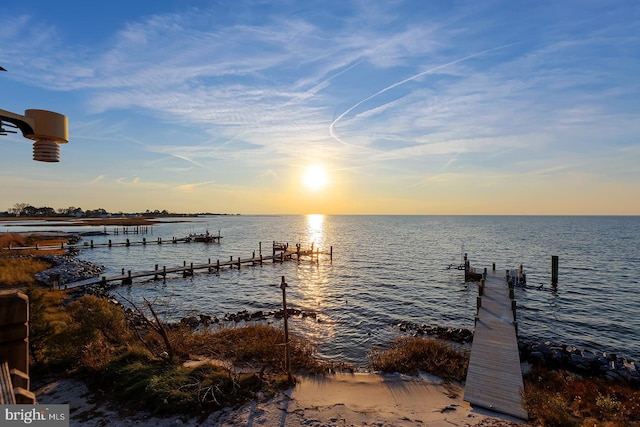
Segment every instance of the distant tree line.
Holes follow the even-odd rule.
[[[71,206],[67,208],[60,208],[56,209],[49,207],[35,207],[27,203],[16,203],[5,212],[1,212],[0,215],[4,216],[27,217],[92,217],[96,218],[113,216],[130,215],[134,214],[140,216],[156,217],[178,215],[170,213],[166,210],[156,210],[152,211],[148,209],[144,212],[127,213],[119,212],[112,213],[102,208],[92,209],[85,210],[79,207]]]

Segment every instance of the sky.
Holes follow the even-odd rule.
[[[0,67],[0,109],[22,115],[26,109],[51,110],[68,116],[70,142],[62,144],[59,164],[32,161],[32,142],[19,134],[0,136],[0,212],[23,202],[37,207],[103,209],[113,212],[168,211],[254,214],[615,215],[640,215],[640,1],[461,1],[427,0],[255,1],[175,0],[90,2],[83,0],[3,0],[0,6]]]

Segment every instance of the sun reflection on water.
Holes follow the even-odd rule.
[[[314,244],[314,249],[318,249],[320,245],[323,240],[324,232],[324,225],[325,215],[321,214],[310,214],[306,216],[307,224],[307,241],[309,245]]]

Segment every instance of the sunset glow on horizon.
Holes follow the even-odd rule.
[[[443,3],[408,0],[390,3],[345,1],[328,7],[310,1],[205,3],[194,1],[120,2],[95,3],[90,9],[78,0],[63,2],[6,0],[0,16],[0,67],[0,109],[23,115],[26,109],[52,110],[69,118],[69,143],[61,146],[60,163],[46,164],[31,161],[31,142],[18,133],[0,136],[0,213],[18,202],[57,209],[70,206],[128,212],[151,210],[255,214],[429,214],[640,215],[640,140],[640,60],[640,5],[632,0],[585,4],[577,1]]]

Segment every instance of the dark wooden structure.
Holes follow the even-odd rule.
[[[285,243],[273,242],[272,251],[272,255],[265,256],[260,253],[256,256],[255,250],[250,258],[236,258],[230,257],[229,261],[223,261],[217,260],[213,263],[210,258],[207,263],[201,264],[190,263],[188,266],[185,260],[182,266],[168,268],[164,265],[161,269],[157,263],[153,270],[135,272],[122,270],[122,274],[113,276],[105,276],[92,278],[66,284],[65,287],[73,287],[100,284],[104,284],[115,281],[120,281],[124,284],[131,284],[134,278],[150,277],[153,276],[154,280],[166,279],[167,274],[175,273],[179,273],[186,277],[194,275],[194,271],[205,270],[209,273],[218,273],[225,268],[232,269],[236,268],[239,269],[244,265],[261,265],[265,262],[276,263],[294,259],[300,261],[305,257],[312,261],[319,263],[320,255],[329,255],[331,261],[333,256],[333,250],[332,246],[329,253],[323,252],[316,248],[303,249],[300,245],[295,245],[295,250],[291,250],[288,244]]]
[[[35,404],[35,396],[30,390],[29,363],[29,304],[27,295],[20,291],[0,291],[0,376],[1,398],[5,404]]]

